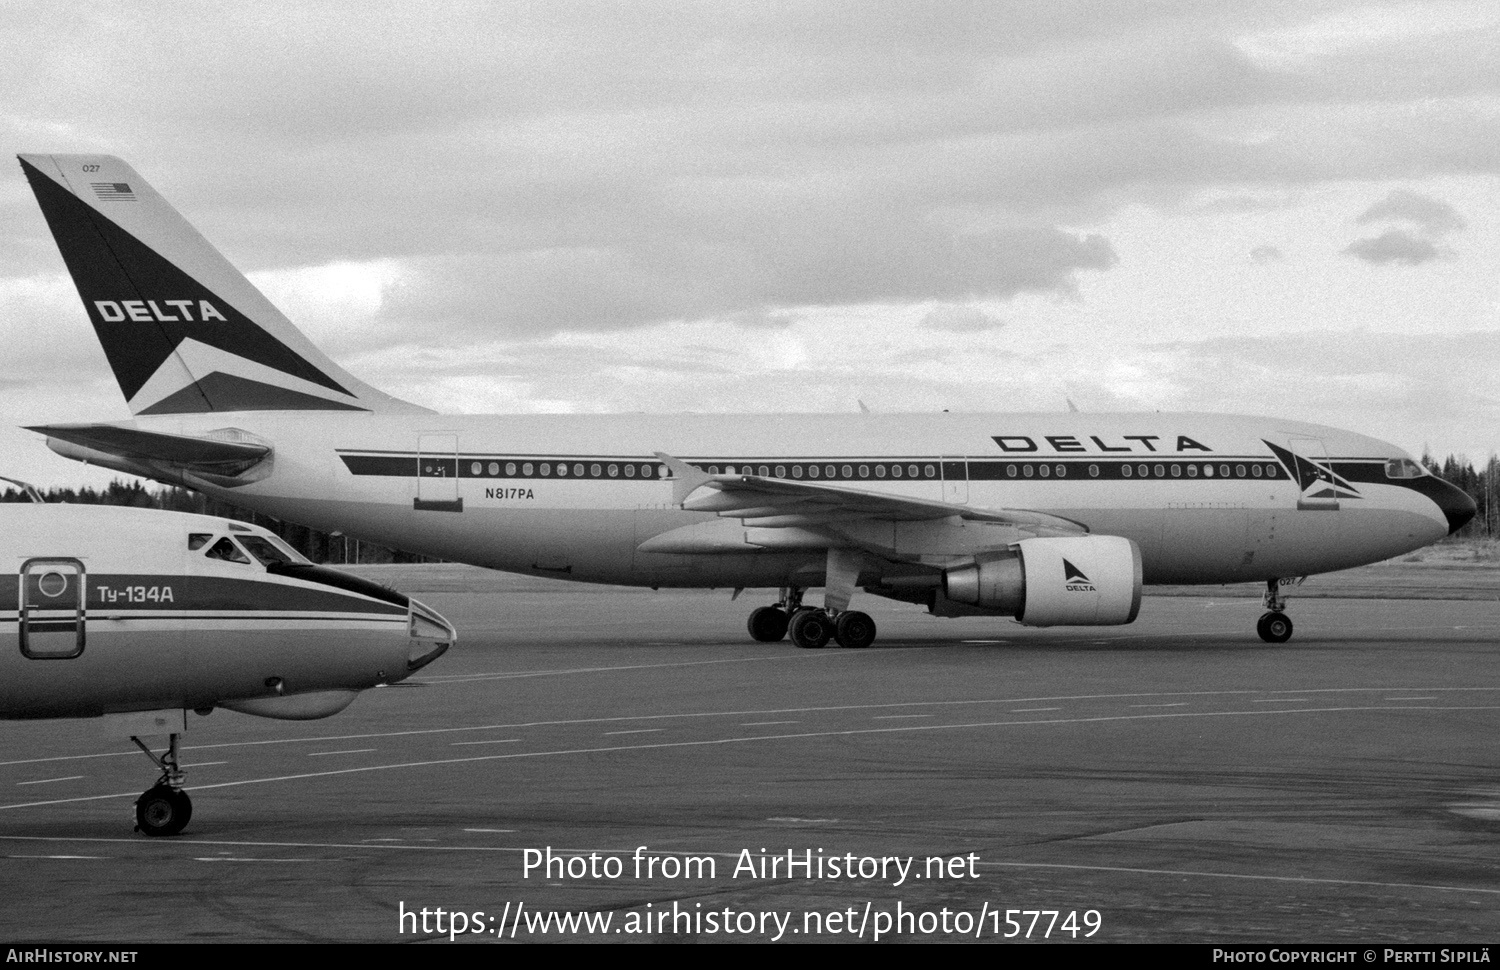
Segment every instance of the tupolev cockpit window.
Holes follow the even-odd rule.
[[[252,535],[238,537],[239,541],[250,554],[264,566],[271,566],[272,564],[297,562],[302,557],[296,557],[294,553],[289,554],[290,550],[284,550],[264,537]]]
[[[296,550],[288,543],[280,537],[273,534],[267,537],[268,541],[288,557],[288,561],[299,564],[312,564],[309,560]]]
[[[241,549],[229,537],[223,537],[204,553],[207,558],[248,565],[251,561]]]
[[[1386,476],[1390,479],[1410,479],[1420,477],[1424,474],[1422,467],[1413,460],[1405,458],[1387,460],[1386,467]]]

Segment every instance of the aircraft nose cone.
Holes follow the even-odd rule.
[[[415,600],[410,600],[410,628],[411,640],[406,675],[411,674],[424,667],[445,653],[456,640],[456,633],[451,624],[439,614]]]
[[[1468,523],[1477,514],[1477,506],[1472,497],[1462,490],[1450,483],[1441,481],[1443,487],[1433,498],[1446,517],[1451,535]]]

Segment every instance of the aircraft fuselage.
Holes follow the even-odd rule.
[[[1313,574],[1379,561],[1428,544],[1449,532],[1443,506],[1446,484],[1430,477],[1389,477],[1388,465],[1410,457],[1393,445],[1339,429],[1300,422],[1203,414],[468,416],[240,412],[137,419],[140,428],[194,436],[231,426],[251,433],[275,448],[269,475],[239,488],[204,488],[236,504],[292,521],[427,554],[508,571],[629,585],[773,587],[822,568],[823,558],[807,549],[743,548],[712,542],[700,551],[657,553],[639,548],[650,539],[717,516],[679,508],[658,453],[670,454],[706,471],[756,474],[950,503],[959,507],[1035,510],[1079,523],[1091,533],[1125,536],[1140,546],[1146,583],[1224,583]],[[937,567],[966,552],[950,535],[930,561]],[[975,549],[988,546],[984,525],[970,525]],[[919,530],[912,531],[908,549],[925,562]],[[1323,481],[1310,481],[1309,468],[1327,473]]]

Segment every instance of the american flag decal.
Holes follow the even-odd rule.
[[[90,183],[100,201],[136,201],[136,197],[128,183]]]

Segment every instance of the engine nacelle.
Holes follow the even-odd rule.
[[[1005,615],[1030,626],[1075,625],[1119,625],[1131,623],[1138,613],[1142,588],[1142,568],[1139,548],[1133,541],[1114,535],[1025,539],[1015,545],[1018,555],[950,570],[944,576],[944,593],[948,599]]]

